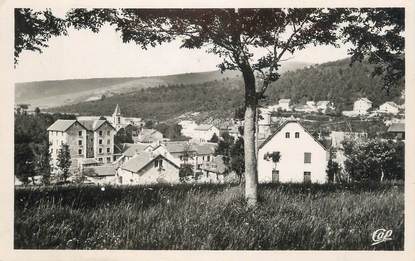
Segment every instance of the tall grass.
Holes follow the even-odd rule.
[[[309,185],[291,184],[281,185],[269,184],[259,186],[260,204],[254,209],[250,209],[245,206],[243,198],[243,190],[240,186],[220,185],[139,186],[117,187],[77,186],[37,188],[15,188],[15,248],[20,249],[226,249],[277,249],[281,250],[298,249],[309,250],[373,249],[402,250],[404,239],[404,205],[403,186],[385,185]],[[392,240],[373,246],[371,236],[373,231],[380,228],[393,229]]]

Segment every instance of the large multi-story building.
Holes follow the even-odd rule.
[[[48,128],[51,159],[51,165],[56,166],[58,154],[63,144],[68,144],[72,163],[71,168],[76,168],[88,163],[110,163],[114,161],[114,136],[117,130],[105,119],[99,119],[97,120],[85,120],[81,121],[75,120],[57,120]]]

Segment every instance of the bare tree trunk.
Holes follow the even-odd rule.
[[[245,86],[245,95],[244,140],[244,148],[245,170],[245,198],[249,207],[256,206],[257,200],[257,185],[258,181],[257,174],[257,164],[255,140],[255,126],[257,102],[255,83],[255,77],[251,67],[248,62],[245,62],[243,67],[241,71],[243,75]]]

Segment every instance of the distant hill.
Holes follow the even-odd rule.
[[[167,84],[152,88],[142,89],[131,92],[113,95],[102,100],[86,102],[53,108],[52,111],[97,115],[107,115],[112,113],[116,104],[120,104],[122,110],[125,115],[162,120],[170,119],[189,112],[205,112],[217,118],[232,116],[236,108],[243,106],[243,78],[237,77],[227,77],[201,83],[175,84]],[[340,110],[350,109],[354,101],[359,97],[366,97],[373,101],[375,106],[390,100],[402,103],[400,99],[401,91],[405,88],[403,83],[388,93],[382,88],[382,82],[380,78],[371,76],[372,65],[365,63],[357,63],[350,67],[349,59],[318,65],[314,65],[284,73],[279,80],[271,85],[267,92],[267,97],[263,104],[275,104],[281,98],[290,98],[296,103],[302,103],[308,100],[332,100]]]
[[[15,103],[27,103],[35,107],[45,108],[78,103],[90,100],[97,100],[104,96],[108,97],[116,94],[120,94],[132,92],[143,89],[171,85],[182,85],[197,84],[230,78],[235,78],[239,77],[240,73],[235,71],[227,71],[222,74],[218,71],[212,71],[208,72],[200,72],[163,76],[141,77],[111,78],[76,79],[30,82],[15,83]],[[282,72],[299,69],[309,65],[305,63],[295,62],[287,62],[281,69]]]
[[[267,103],[274,103],[280,98],[290,98],[296,103],[305,103],[306,100],[331,100],[336,104],[339,110],[347,110],[352,109],[353,102],[360,97],[367,97],[373,102],[373,106],[378,106],[386,101],[394,101],[398,103],[404,102],[400,98],[401,94],[404,89],[404,84],[403,80],[396,88],[390,89],[388,93],[383,87],[383,80],[379,77],[372,77],[371,73],[374,66],[366,62],[355,63],[350,67],[350,59],[343,59],[337,61],[316,65],[308,66],[300,70],[292,71],[283,74],[281,78],[270,86],[268,91]]]

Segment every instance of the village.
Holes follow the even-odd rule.
[[[7,48],[8,66],[15,64],[6,86],[14,90],[14,122],[3,128],[6,146],[13,140],[14,163],[4,156],[6,184],[11,185],[13,191],[4,215],[10,260],[17,260],[26,249],[34,259],[40,249],[43,260],[55,250],[85,250],[84,257],[103,249],[108,256],[127,250],[132,255],[147,256],[148,250],[198,250],[209,259],[211,250],[235,251],[298,250],[340,250],[347,260],[347,250],[394,252],[402,258],[409,241],[407,200],[413,185],[407,154],[412,155],[408,112],[411,94],[405,88],[412,83],[404,73],[413,60],[408,58],[407,26],[411,5],[402,3],[388,7],[335,7],[330,5],[273,7],[220,7],[213,4],[201,8],[190,5],[143,7],[83,7],[47,5],[4,8],[4,17],[10,17],[5,37],[14,48]],[[72,258],[71,251],[65,251],[66,258]],[[3,113],[12,114],[11,107]]]
[[[121,107],[117,104],[113,114],[109,116],[78,116],[73,120],[65,120],[59,119],[48,128],[50,160],[53,175],[59,177],[60,172],[58,155],[63,145],[67,143],[70,154],[70,164],[68,181],[89,184],[131,185],[165,183],[171,184],[186,183],[224,183],[237,181],[235,173],[225,164],[223,156],[215,152],[225,133],[235,140],[242,138],[243,120],[231,119],[220,124],[206,123],[198,123],[191,119],[179,119],[177,124],[181,126],[181,134],[188,139],[179,141],[166,139],[160,131],[146,127],[143,119],[135,117],[124,117]],[[258,108],[258,118],[256,140],[258,164],[258,179],[259,183],[278,182],[297,182],[328,183],[327,171],[328,161],[332,158],[340,167],[344,167],[345,156],[342,150],[343,141],[347,139],[364,139],[368,134],[364,131],[337,131],[333,130],[328,133],[313,133],[306,127],[307,123],[306,115],[325,115],[336,108],[334,103],[329,101],[309,101],[302,105],[293,105],[290,99],[280,99],[277,104]],[[342,111],[343,116],[364,121],[375,117],[384,119],[388,137],[393,140],[405,140],[404,107],[393,102],[386,102],[377,108],[372,108],[372,102],[366,98],[356,99],[352,111]],[[131,136],[132,143],[116,143],[116,137],[120,133]],[[279,156],[277,161],[271,159],[276,152]],[[40,183],[41,177],[35,177]],[[321,125],[328,124],[321,121]],[[55,182],[62,181],[55,178]]]

